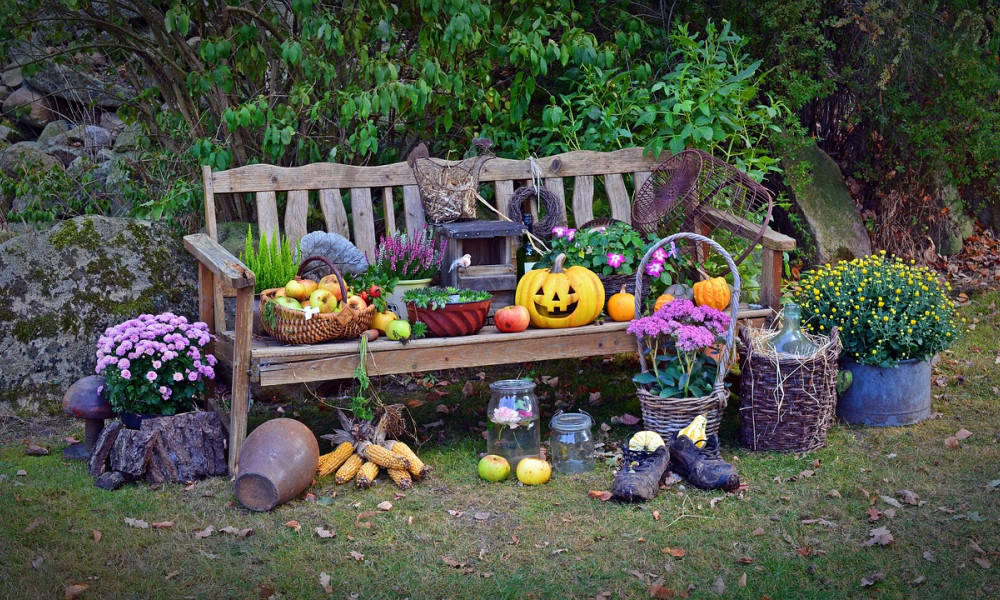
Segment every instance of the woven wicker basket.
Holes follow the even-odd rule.
[[[264,331],[279,341],[289,344],[303,344],[318,343],[338,339],[352,339],[357,337],[364,331],[370,328],[375,311],[374,305],[355,310],[345,304],[338,313],[316,314],[307,319],[304,311],[284,307],[276,303],[275,299],[278,289],[271,289],[261,292],[261,320]],[[299,273],[303,273],[303,268],[312,261],[322,261],[337,275],[343,299],[348,297],[342,274],[333,263],[324,257],[317,257],[306,258],[300,266]]]
[[[721,255],[733,274],[733,288],[730,306],[730,324],[716,374],[716,379],[711,394],[696,398],[662,398],[641,387],[637,391],[645,428],[655,431],[668,440],[673,438],[679,430],[685,428],[697,415],[705,415],[707,420],[706,435],[718,434],[723,411],[726,406],[729,393],[725,388],[724,379],[733,363],[734,348],[741,284],[737,268],[731,257],[719,244],[707,237],[691,233],[681,232],[662,239],[649,249],[640,263],[635,276],[636,318],[642,314],[643,298],[643,275],[647,263],[656,249],[666,246],[673,242],[684,239],[705,244]],[[643,337],[637,336],[638,355],[642,372],[648,372],[646,357],[648,350]]]
[[[434,223],[447,223],[462,219],[475,219],[478,194],[479,175],[483,164],[494,157],[486,144],[483,154],[469,158],[453,164],[434,160],[426,156],[426,147],[420,148],[410,155],[407,160],[414,174],[420,193],[421,200],[427,221]]]
[[[834,421],[837,400],[836,387],[838,371],[837,362],[841,349],[838,331],[835,327],[828,337],[811,336],[820,349],[810,357],[778,357],[762,353],[758,348],[777,332],[741,332],[740,401],[740,444],[751,450],[787,452],[808,452],[822,447],[826,444],[827,430]]]

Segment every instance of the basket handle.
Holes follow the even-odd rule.
[[[344,282],[344,278],[339,268],[334,263],[324,256],[310,256],[303,260],[298,271],[298,276],[302,276],[304,272],[304,268],[309,262],[319,261],[325,263],[338,278],[338,283],[342,293],[341,299],[346,301],[347,295],[347,290]]]
[[[725,375],[728,370],[728,358],[731,353],[734,342],[739,306],[739,298],[741,290],[741,281],[736,265],[731,256],[724,248],[712,239],[698,234],[687,232],[679,232],[662,239],[647,250],[636,270],[635,301],[635,319],[641,316],[642,309],[641,305],[643,296],[642,283],[642,276],[652,255],[656,250],[668,245],[676,240],[684,239],[706,244],[723,257],[733,276],[733,289],[730,305],[730,322],[723,351],[718,366],[715,387],[715,391],[721,391]],[[638,353],[642,372],[646,372],[648,368],[645,358],[645,349],[642,336],[636,336]]]

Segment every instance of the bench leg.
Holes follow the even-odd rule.
[[[253,287],[238,289],[236,303],[235,341],[233,351],[232,399],[230,412],[229,469],[231,475],[236,475],[238,468],[238,458],[247,433],[247,422],[249,406],[250,380],[250,347],[252,331],[253,296]]]
[[[781,310],[781,279],[783,268],[783,252],[763,247],[763,260],[761,278],[760,299],[761,303],[776,312]]]

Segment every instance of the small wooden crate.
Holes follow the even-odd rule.
[[[517,283],[516,256],[519,241],[525,229],[522,224],[503,221],[474,220],[436,225],[435,232],[447,239],[444,264],[441,276],[441,285],[469,289],[492,292],[491,315],[496,309],[512,304]],[[451,263],[466,254],[470,254],[472,262],[471,267],[449,270]]]

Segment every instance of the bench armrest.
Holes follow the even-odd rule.
[[[708,219],[716,226],[730,231],[746,239],[753,240],[756,236],[760,229],[760,225],[722,211],[713,207],[706,207],[705,212]],[[795,249],[796,243],[794,239],[771,229],[767,227],[759,243],[765,248],[778,251],[790,251]]]
[[[216,241],[205,233],[191,234],[184,237],[184,246],[200,263],[206,267],[219,279],[234,289],[251,288],[255,285],[255,275],[249,268]]]

